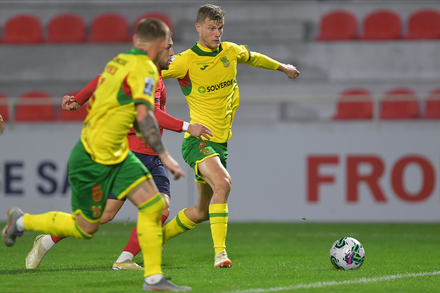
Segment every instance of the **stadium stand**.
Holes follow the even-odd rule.
[[[161,20],[167,25],[173,33],[174,27],[173,23],[171,19],[167,14],[160,12],[150,12],[141,15],[137,17],[133,24],[133,31],[135,34],[137,26],[140,20],[144,18],[155,18]]]
[[[384,97],[380,103],[380,119],[386,119],[384,120],[395,119],[416,119],[420,117],[420,105],[419,101],[416,96],[416,94],[413,90],[406,88],[396,88],[386,92]]]
[[[87,42],[96,43],[121,43],[130,41],[129,34],[129,24],[127,19],[123,15],[116,13],[104,13],[94,18],[90,26],[90,34]]]
[[[84,20],[79,15],[68,13],[64,13],[66,14],[61,14],[54,17],[50,20],[47,26],[47,35],[45,39],[45,43],[80,43],[85,42],[86,38],[86,26]]]
[[[9,121],[9,112],[8,99],[9,99],[7,95],[1,92],[0,93],[0,114],[1,114],[4,121]]]
[[[19,14],[7,19],[4,28],[3,44],[37,44],[42,42],[42,25],[41,21],[37,16],[30,14]]]
[[[439,88],[432,91],[431,92],[429,96],[425,101],[425,110],[422,116],[422,119],[440,119],[440,88]]]
[[[331,41],[352,40],[357,39],[358,33],[358,29],[356,17],[352,13],[348,11],[342,10],[336,10],[328,13],[324,15],[321,19],[319,27],[319,31],[318,36],[315,38],[320,41]]]
[[[339,95],[342,96],[338,99],[336,107],[336,112],[332,119],[336,120],[357,119],[372,119],[373,115],[373,104],[372,93],[366,89],[358,88],[354,88],[352,89],[348,89],[344,91]]]
[[[413,12],[409,17],[407,24],[407,32],[404,38],[408,40],[434,39],[440,39],[440,12],[432,9],[424,9]]]
[[[52,95],[44,91],[34,90],[36,91],[28,91],[22,94],[19,98],[15,107],[15,115],[14,120],[23,122],[36,121],[51,121],[55,119],[55,109],[52,103],[51,99]],[[40,99],[39,103],[34,104],[32,100],[37,98]]]
[[[363,23],[363,32],[359,39],[364,40],[396,40],[401,39],[402,35],[402,26],[400,16],[396,12],[389,10],[385,10],[379,9],[372,12],[365,17]]]

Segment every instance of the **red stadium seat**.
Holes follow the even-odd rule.
[[[407,33],[404,38],[408,40],[425,39],[440,39],[440,12],[430,9],[423,9],[415,12],[409,16],[407,28]]]
[[[156,18],[161,20],[166,24],[167,24],[171,31],[173,31],[173,24],[171,18],[167,15],[161,12],[149,12],[151,13],[146,13],[139,16],[135,21],[133,25],[133,30],[135,34],[136,32],[137,26],[140,20],[144,18]]]
[[[86,38],[86,28],[84,20],[78,15],[69,13],[65,13],[56,16],[49,21],[47,28],[47,35],[45,39],[46,43],[80,43],[85,42]]]
[[[131,39],[129,36],[129,25],[127,19],[123,15],[116,13],[105,13],[96,17],[92,22],[90,26],[90,33],[88,41],[94,43],[121,43],[130,41]]]
[[[15,121],[51,121],[55,119],[55,107],[52,105],[51,96],[49,93],[42,91],[28,91],[20,96],[15,109]],[[39,99],[38,103],[34,100]]]
[[[9,99],[7,95],[3,93],[0,92],[0,113],[3,119],[4,122],[9,121],[9,112],[8,99]]]
[[[381,102],[381,106],[380,119],[415,119],[420,117],[420,111],[419,102],[414,91],[410,89],[404,88],[397,88],[386,92],[384,97]]]
[[[401,39],[402,33],[402,26],[400,16],[396,13],[392,11],[388,10],[376,10],[365,17],[363,24],[363,33],[360,38],[362,40],[394,40]]]
[[[422,116],[423,119],[440,119],[440,87],[439,89],[433,90],[428,98],[425,102],[425,110],[423,115]]]
[[[373,119],[373,103],[372,94],[368,90],[357,88],[352,88],[354,89],[349,89],[341,93],[341,97],[339,99],[337,103],[337,112],[332,118],[336,120],[357,119]]]
[[[42,26],[41,22],[39,18],[33,15],[29,14],[20,14],[13,17],[9,18],[6,22],[4,29],[3,44],[36,44],[42,42]]]
[[[321,18],[318,36],[315,38],[320,41],[331,41],[350,40],[357,39],[358,35],[358,29],[356,17],[350,12],[343,10],[336,10],[330,12],[326,14]]]

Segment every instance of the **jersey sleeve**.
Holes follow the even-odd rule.
[[[240,64],[244,63],[251,66],[256,67],[267,69],[277,70],[279,66],[279,62],[263,54],[256,52],[252,51],[245,45],[239,45],[229,42],[226,43],[230,46],[233,47],[236,52],[237,56],[237,62]]]
[[[174,55],[168,69],[166,70],[162,70],[162,77],[163,79],[174,78],[180,79],[184,78],[187,72],[188,63],[188,59],[187,54],[186,54],[180,53],[182,54]]]
[[[96,88],[98,83],[99,77],[102,75],[100,74],[96,77],[90,82],[79,92],[75,95],[74,100],[81,105],[82,105],[87,102],[92,95]]]
[[[130,72],[126,78],[126,84],[130,89],[134,103],[137,104],[141,103],[146,104],[152,109],[154,109],[154,103],[155,105],[154,97],[158,79],[158,72],[156,66],[151,62],[147,62],[146,64],[144,63],[138,65],[133,68],[132,72]]]

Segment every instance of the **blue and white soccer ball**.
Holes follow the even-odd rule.
[[[333,243],[330,250],[330,260],[333,266],[337,269],[346,270],[350,270],[359,268],[363,264],[365,257],[365,251],[362,245],[359,241],[354,238],[350,237],[342,237]]]

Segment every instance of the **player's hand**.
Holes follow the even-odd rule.
[[[300,74],[296,67],[290,64],[280,64],[279,68],[277,69],[285,73],[287,77],[293,79],[299,76]]]
[[[213,134],[211,130],[206,126],[202,124],[199,123],[189,124],[187,132],[191,134],[191,135],[200,139],[203,141],[204,139],[209,140],[213,137]]]
[[[162,162],[166,168],[168,168],[174,176],[174,180],[176,180],[180,178],[181,176],[186,177],[185,173],[183,171],[180,167],[178,163],[169,155],[167,151],[166,151],[159,155],[159,156],[162,161]]]
[[[3,122],[4,122],[2,117],[0,114],[0,134],[3,134],[4,130],[4,126]]]
[[[78,103],[74,100],[74,96],[68,95],[64,95],[62,101],[62,109],[68,111],[72,111],[76,110],[81,107],[80,106],[79,103]]]

